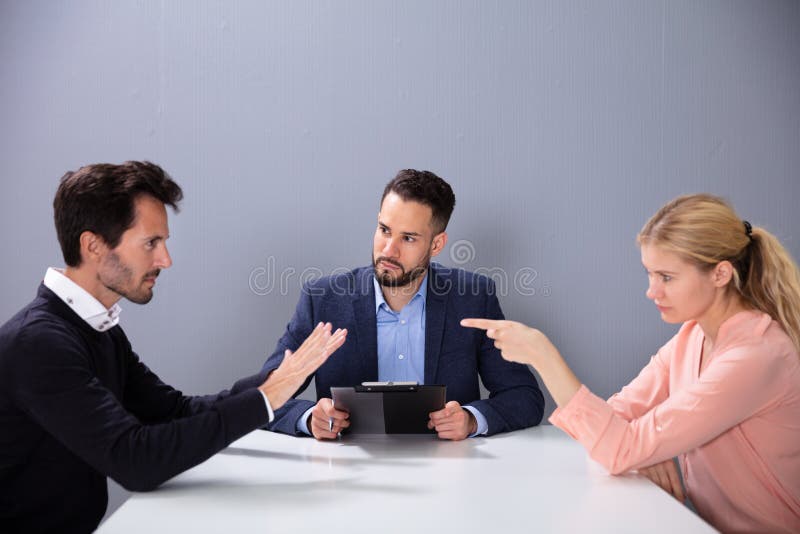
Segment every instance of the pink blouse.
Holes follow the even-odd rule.
[[[592,458],[615,474],[650,465],[678,456],[689,496],[701,516],[724,532],[800,532],[800,358],[790,339],[777,322],[761,312],[745,311],[732,316],[720,326],[715,346],[709,354],[703,372],[699,372],[704,334],[696,322],[690,321],[657,353],[634,380],[606,402],[582,386],[570,401],[551,415],[550,421],[584,445]]]

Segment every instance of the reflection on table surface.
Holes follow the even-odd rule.
[[[155,492],[135,494],[98,530],[105,533],[177,530],[194,532],[354,532],[408,532],[412,529],[445,532],[476,532],[490,529],[503,532],[714,532],[707,524],[647,480],[634,474],[614,478],[589,459],[581,446],[553,426],[543,426],[511,433],[456,442],[442,441],[431,435],[354,436],[326,442],[259,431],[247,435],[211,459],[164,484]]]

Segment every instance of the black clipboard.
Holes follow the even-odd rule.
[[[395,385],[391,383],[365,383],[361,386],[351,387],[332,387],[331,391],[334,408],[350,413],[350,425],[342,434],[430,434],[436,431],[426,428],[430,413],[444,408],[446,396],[446,385]]]

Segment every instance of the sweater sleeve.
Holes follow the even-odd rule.
[[[592,458],[600,463],[613,474],[660,462],[704,444],[766,407],[782,392],[775,391],[785,365],[778,354],[765,343],[734,347],[715,356],[698,380],[687,387],[675,392],[644,414],[629,421],[615,412],[614,408],[582,386],[569,403],[554,412],[549,420],[584,445]]]
[[[126,409],[118,398],[96,378],[82,342],[57,322],[20,336],[17,346],[21,356],[11,378],[17,403],[24,408],[37,423],[85,462],[130,490],[143,491],[150,490],[179,473],[205,460],[235,440],[267,422],[268,415],[263,398],[257,389],[249,388],[238,394],[227,394],[214,403],[204,403],[207,409],[184,417],[155,424],[146,424]],[[162,384],[152,375],[156,389],[161,389],[165,396],[154,395],[150,402],[165,404],[158,409],[165,413],[173,409],[177,392]]]
[[[237,381],[230,390],[225,390],[213,395],[199,396],[188,396],[165,383],[142,362],[134,352],[129,351],[126,360],[126,384],[123,401],[124,407],[144,423],[155,424],[195,415],[211,409],[218,403],[232,395],[236,395],[251,388],[256,388],[266,380],[266,373],[260,373]]]

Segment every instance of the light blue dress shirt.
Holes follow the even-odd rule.
[[[400,311],[394,312],[386,302],[379,282],[373,277],[375,293],[375,309],[377,324],[378,371],[378,380],[384,382],[413,381],[424,385],[425,349],[425,315],[427,288],[427,273],[417,292],[408,303]],[[476,417],[477,431],[472,436],[484,434],[488,431],[488,423],[481,412],[472,406],[463,406]],[[313,408],[306,411],[298,421],[296,427],[298,431],[309,434],[306,422]]]
[[[377,327],[378,371],[378,381],[412,381],[424,384],[425,342],[425,309],[427,289],[427,274],[417,292],[405,306],[398,312],[393,311],[385,300],[381,287],[377,281],[373,279],[375,291],[375,307]],[[390,291],[395,288],[386,288]]]

